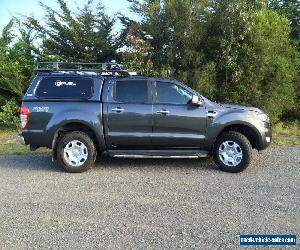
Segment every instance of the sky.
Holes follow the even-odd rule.
[[[33,14],[34,16],[39,17],[43,14],[41,7],[39,5],[39,0],[0,0],[0,30],[2,30],[3,26],[7,24],[13,15],[18,16],[18,14],[29,15]],[[102,2],[106,8],[108,14],[112,16],[114,14],[118,12],[125,14],[130,15],[129,4],[126,0],[102,0]],[[72,8],[76,8],[76,4],[79,6],[83,5],[88,0],[66,0],[68,5]],[[56,1],[54,0],[40,0],[45,4],[53,7],[57,6]],[[117,30],[121,27],[117,24],[115,28]]]

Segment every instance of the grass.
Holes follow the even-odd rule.
[[[32,152],[28,146],[21,145],[18,141],[17,137],[18,131],[15,129],[10,128],[0,127],[0,155],[13,155],[36,154],[49,154],[50,150],[42,148]],[[284,123],[280,122],[273,126],[273,145],[300,145],[300,122],[294,122]]]
[[[290,122],[286,123],[280,122],[274,125],[273,128],[273,144],[278,145],[300,145],[300,121],[295,121],[297,122]]]
[[[14,155],[35,154],[45,154],[50,152],[49,150],[45,149],[42,148],[35,151],[30,151],[29,146],[25,146],[20,144],[17,138],[18,132],[16,129],[8,128],[4,127],[0,127],[0,155]]]

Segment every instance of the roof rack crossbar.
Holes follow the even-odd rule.
[[[108,63],[98,63],[66,62],[38,62],[37,64],[36,71],[39,72],[49,72],[62,71],[83,72],[93,72],[102,74],[103,73],[115,75],[118,73],[120,73],[124,75],[128,75],[129,74],[127,70],[124,70],[120,64],[112,62]]]

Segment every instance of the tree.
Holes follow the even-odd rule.
[[[8,24],[3,27],[0,39],[0,47],[5,48],[9,45],[14,37],[13,32],[12,34],[12,29],[14,25],[15,21],[15,20],[13,17],[8,23]]]
[[[11,59],[4,48],[2,47],[0,50],[0,101],[2,105],[4,102],[4,100],[12,98],[21,99],[21,98],[23,94],[23,90],[24,78],[21,73],[21,66],[18,62]]]
[[[13,26],[15,22],[15,19],[11,19],[7,25],[3,28],[2,33],[0,37],[0,104],[4,104],[6,99],[15,98],[19,98],[22,96],[23,84],[24,79],[21,73],[21,67],[18,61],[11,57],[10,51],[11,51],[10,45],[14,37],[12,30]]]
[[[57,0],[59,7],[58,11],[42,3],[41,4],[46,14],[42,23],[33,17],[28,17],[27,21],[37,31],[42,40],[41,53],[41,60],[50,59],[54,59],[66,61],[104,62],[109,60],[116,59],[117,56],[115,42],[112,36],[112,28],[115,22],[115,20],[109,17],[105,12],[103,5],[99,1],[95,6],[92,0],[89,0],[83,7],[78,9],[78,13],[71,11],[67,5],[65,0]]]
[[[287,17],[289,21],[291,29],[291,38],[296,42],[298,46],[298,50],[300,51],[300,2],[297,0],[271,0],[270,3],[270,7],[275,10],[279,12],[281,14]]]
[[[289,39],[290,29],[287,18],[278,15],[275,11],[265,9],[258,12],[253,15],[253,23],[252,38],[253,36],[252,52],[249,59],[249,64],[255,64],[255,70],[248,74],[248,79],[254,79],[254,81],[258,82],[262,95],[257,101],[259,105],[265,107],[269,112],[274,121],[280,117],[285,108],[289,108],[294,104],[295,92],[295,88],[294,84],[296,77],[296,68],[295,64],[296,60],[295,56],[296,52]]]
[[[271,0],[270,3],[270,7],[275,10],[282,15],[286,16],[288,18],[291,29],[290,36],[298,50],[296,57],[297,59],[295,64],[297,67],[298,75],[295,84],[297,98],[296,101],[296,105],[289,109],[285,111],[284,118],[287,119],[296,119],[300,120],[300,2],[297,0]]]
[[[196,89],[205,96],[223,101],[259,106],[268,110],[273,120],[277,120],[285,107],[293,104],[294,94],[293,82],[295,78],[295,51],[289,40],[290,30],[288,20],[283,16],[268,8],[268,1],[264,0],[249,1],[239,0],[202,0],[198,1],[174,0],[147,0],[143,1],[132,0],[132,10],[141,15],[142,19],[139,23],[140,30],[139,34],[143,34],[143,39],[150,44],[149,52],[156,72],[166,68],[170,76],[179,79],[188,85]]]
[[[186,83],[190,86],[200,91],[209,97],[213,97],[215,76],[215,66],[214,62],[207,61],[203,52],[206,38],[206,28],[207,18],[210,14],[207,8],[208,0],[195,1],[175,0],[158,1],[160,0],[148,0],[144,1],[132,0],[132,10],[142,17],[141,22],[135,23],[138,28],[139,39],[143,39],[145,43],[150,45],[149,51],[149,55],[154,67],[154,74],[164,76],[174,77]],[[124,32],[128,31],[128,26],[125,22],[125,27]],[[131,20],[128,24],[133,25]]]
[[[215,31],[213,39],[217,41],[215,50],[218,51],[214,59],[217,63],[217,83],[221,91],[218,91],[217,98],[230,102],[234,102],[261,107],[267,110],[270,114],[273,121],[276,121],[282,113],[284,109],[292,105],[294,100],[294,87],[293,82],[296,76],[295,67],[295,54],[296,52],[289,39],[290,29],[288,20],[274,11],[267,8],[267,4],[263,2],[259,2],[255,4],[238,0],[232,1],[222,1],[216,6],[216,11],[212,20],[210,29]]]
[[[150,58],[150,48],[151,50],[149,43],[140,37],[133,34],[128,34],[126,37],[126,43],[127,45],[126,49],[123,53],[123,59],[128,69],[132,69],[142,75],[155,75],[155,70],[154,72],[153,64]]]

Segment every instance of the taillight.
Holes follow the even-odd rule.
[[[30,112],[29,108],[27,107],[21,107],[20,110],[20,116],[22,128],[23,130],[26,129],[27,126],[29,122]]]

